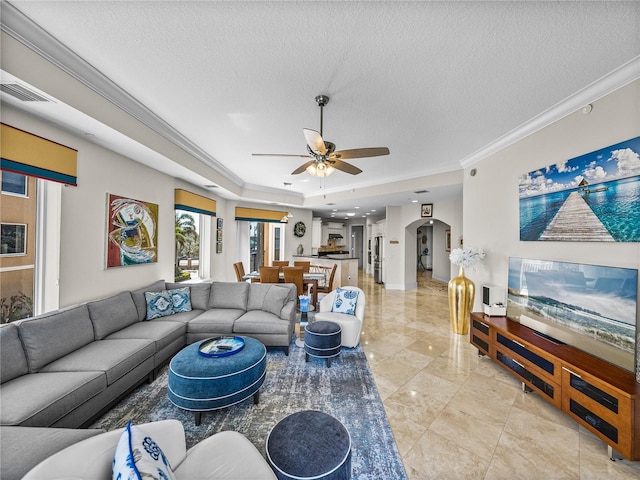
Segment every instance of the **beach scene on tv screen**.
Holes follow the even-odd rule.
[[[509,267],[507,315],[512,318],[561,342],[569,344],[628,370],[635,371],[638,270],[625,268],[519,258],[509,258]]]

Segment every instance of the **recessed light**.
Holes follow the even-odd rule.
[[[376,212],[376,209],[372,209],[371,212]]]
[[[415,199],[410,201],[413,203],[417,203],[419,201]]]
[[[359,206],[355,206],[354,209],[359,209],[360,207]]]
[[[337,212],[337,209],[333,208],[335,209],[332,209],[333,212]]]
[[[355,213],[354,212],[350,212],[346,214],[348,217],[355,216]]]

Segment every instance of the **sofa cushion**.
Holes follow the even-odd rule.
[[[161,291],[165,289],[165,284],[164,280],[159,280],[146,287],[131,291],[130,293],[136,307],[138,314],[138,320],[142,321],[146,318],[147,306],[145,297],[144,292],[157,292]]]
[[[194,318],[195,318],[204,312],[201,310],[197,310],[193,309],[188,312],[183,312],[177,313],[173,315],[163,317],[160,319],[153,320],[155,321],[159,320],[165,322],[177,322],[181,323],[186,324]]]
[[[151,357],[155,354],[155,342],[148,339],[104,339],[92,343],[67,355],[60,359],[47,365],[42,372],[68,372],[97,371],[105,372],[109,386]]]
[[[100,340],[112,333],[138,321],[138,313],[130,292],[122,292],[122,293],[100,300],[88,303],[89,314],[94,327],[95,340]]]
[[[27,359],[22,344],[18,335],[18,326],[10,323],[0,325],[0,383],[4,383],[25,374],[29,373]]]
[[[135,426],[129,421],[116,446],[112,472],[112,478],[120,480],[138,480],[144,478],[157,478],[165,480],[176,479],[162,449],[151,436],[146,433],[139,427]]]
[[[285,334],[289,333],[290,323],[280,318],[280,316],[265,311],[255,310],[246,312],[246,313],[236,320],[233,327],[233,333],[237,335],[247,335],[252,336],[255,334]]]
[[[242,310],[246,311],[247,307],[248,294],[249,290],[249,283],[243,282],[213,282],[211,286],[211,290],[209,302],[209,308],[232,309]]]
[[[355,311],[359,292],[356,290],[337,288],[334,301],[331,312],[348,314],[349,315],[355,315]]]
[[[147,304],[147,311],[145,320],[150,320],[174,314],[172,299],[168,291],[164,290],[159,292],[145,292],[145,297]]]
[[[190,295],[190,287],[184,287],[180,288],[167,290],[172,301],[172,308],[174,313],[178,313],[191,311],[192,307]]]
[[[233,333],[233,323],[245,313],[245,310],[229,309],[210,309],[195,318],[188,323],[187,328],[187,333],[207,334],[212,336],[218,334],[229,334]]]
[[[0,390],[0,423],[3,425],[50,426],[107,388],[105,372],[93,371],[76,372],[34,373],[22,376],[4,384]]]
[[[172,283],[168,282],[166,285],[166,289],[170,290],[188,286],[190,290],[191,304],[193,309],[206,310],[209,308],[209,300],[211,288],[211,282],[206,282],[194,283],[186,285],[183,283]]]
[[[158,319],[146,322],[138,322],[114,333],[108,336],[105,340],[120,339],[148,339],[155,341],[155,353],[159,352],[180,338],[186,337],[186,324],[181,322],[166,321],[163,319],[170,317],[164,317],[162,319]]]
[[[1,426],[0,431],[0,461],[2,478],[8,480],[21,479],[34,467],[52,455],[71,445],[88,438],[104,432],[104,429],[81,429],[13,426]]]
[[[94,329],[89,316],[89,312],[86,305],[78,306],[18,322],[20,336],[23,343],[29,366],[30,372],[36,372],[46,365],[94,341]]]
[[[289,288],[273,284],[256,284],[250,286],[247,307],[247,311],[257,310],[261,310],[272,313],[280,317],[282,309],[288,300],[289,294]]]

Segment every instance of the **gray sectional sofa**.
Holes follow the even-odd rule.
[[[188,285],[190,289],[191,310],[146,321],[147,309],[145,293],[180,288],[186,285],[158,281],[146,287],[31,318],[0,326],[0,425],[75,428],[85,426],[142,382],[153,379],[158,370],[176,353],[187,344],[217,335],[230,334],[255,337],[268,347],[281,347],[287,352],[294,333],[297,292],[294,284],[274,284],[213,282]]]

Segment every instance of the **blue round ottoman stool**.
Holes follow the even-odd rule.
[[[279,480],[298,480],[311,479],[334,480],[351,480],[351,439],[348,431],[340,421],[330,415],[319,411],[309,410],[292,414],[284,418],[274,426],[268,435],[266,442],[266,457]]]
[[[305,328],[304,342],[305,356],[305,361],[309,362],[309,356],[325,358],[327,367],[331,367],[331,358],[340,354],[341,348],[341,328],[338,324],[328,321],[320,321],[308,324]]]
[[[233,405],[253,396],[255,405],[259,402],[259,390],[265,379],[267,362],[266,347],[259,341],[249,337],[242,337],[245,343],[241,351],[228,356],[212,357],[203,356],[199,352],[200,342],[194,343],[184,348],[173,357],[169,365],[168,388],[168,397],[177,407],[194,412],[196,425],[200,424],[202,412],[219,409]]]

